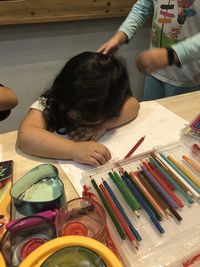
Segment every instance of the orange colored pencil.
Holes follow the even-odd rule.
[[[133,180],[141,190],[144,194],[149,200],[160,215],[164,217],[165,215],[164,211],[161,208],[145,187],[140,181],[136,174],[135,174],[132,170],[129,174]]]
[[[182,156],[182,157],[189,165],[190,163],[190,167],[191,166],[200,173],[200,165],[199,165],[187,156],[185,155]]]

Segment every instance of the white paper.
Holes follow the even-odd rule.
[[[138,148],[134,153],[134,155],[151,149],[155,146],[162,145],[162,146],[174,141],[178,140],[180,138],[179,134],[181,129],[185,127],[188,122],[183,119],[165,108],[156,102],[154,101],[150,101],[146,102],[140,102],[141,107],[137,118],[128,124],[113,130],[107,132],[99,141],[101,143],[107,146],[110,151],[112,156],[112,160],[122,159],[142,136],[146,136],[144,141]],[[82,194],[82,186],[81,182],[82,176],[82,172],[90,169],[94,167],[86,165],[80,164],[70,161],[64,160],[66,161],[59,161],[60,165],[71,182],[80,197]]]

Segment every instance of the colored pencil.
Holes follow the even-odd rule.
[[[145,165],[142,165],[141,167],[145,175],[148,180],[153,186],[153,188],[157,191],[160,196],[162,196],[162,198],[167,199],[171,205],[175,208],[178,208],[178,205],[177,204],[170,196],[165,190],[162,186],[156,179],[152,174],[153,173],[149,172]]]
[[[145,166],[141,166],[141,167],[143,170],[147,179],[149,179],[149,180],[153,187],[158,193],[158,194],[162,196],[163,201],[167,204],[167,208],[168,207],[170,211],[179,222],[180,220],[181,222],[182,218],[179,214],[175,209],[177,207],[178,207],[174,200],[170,198],[170,197],[167,193],[162,187],[156,180],[153,176],[147,169],[145,171]],[[176,206],[172,205],[175,204],[176,204]]]
[[[185,155],[182,156],[182,157],[189,165],[190,163],[190,167],[191,166],[200,173],[200,165],[199,165],[187,156]]]
[[[130,193],[132,197],[132,192],[131,194],[130,190],[128,194],[128,188],[127,188],[121,184],[118,180],[114,175],[112,172],[108,172],[108,174],[111,179],[117,187],[119,191],[123,197],[126,202],[132,210],[133,210],[137,217],[139,217],[139,215],[140,214],[136,213],[136,208],[135,203],[136,202],[132,201],[131,202]]]
[[[124,158],[127,158],[131,156],[142,143],[144,141],[145,137],[144,135],[143,137],[141,137],[138,141],[131,149],[125,156]]]
[[[129,175],[131,178],[132,179],[136,182],[144,193],[146,196],[146,193],[148,193],[146,189],[145,190],[143,186],[140,182],[138,178],[134,173],[135,172],[130,172]],[[151,216],[151,219],[152,221],[155,225],[156,226],[160,233],[164,233],[164,230],[158,221],[155,217],[156,216]],[[162,211],[161,209],[161,213],[163,213],[162,216],[164,216],[164,213]],[[155,205],[156,207],[157,210],[157,205]]]
[[[132,185],[130,179],[132,178],[128,178],[127,175],[123,174],[122,177],[122,178],[127,184],[128,187],[129,185],[130,190],[136,195],[142,206],[153,222],[155,226],[156,226],[160,233],[164,233],[163,232],[159,223],[156,218],[154,214],[148,205],[145,201],[141,196],[135,187]],[[155,221],[157,221],[156,225],[155,222]],[[159,226],[157,225],[159,224]]]
[[[199,194],[200,194],[200,188],[195,185],[184,173],[180,170],[178,166],[167,157],[162,153],[160,152],[161,157],[169,163],[176,171],[188,184],[190,184],[191,187]]]
[[[97,192],[105,208],[114,224],[115,227],[120,236],[122,240],[126,239],[126,237],[125,233],[120,224],[117,218],[113,212],[110,206],[104,196],[102,192],[99,188],[97,184],[94,179],[91,179],[91,182],[93,186]],[[90,178],[92,178],[91,176]]]
[[[158,161],[154,158],[153,157],[149,158],[149,159],[165,176],[174,186],[176,190],[180,192],[180,193],[189,203],[193,203],[193,200],[192,199],[183,189],[169,174],[165,168],[164,169],[162,165],[159,165]]]
[[[156,172],[157,176],[158,174],[162,180],[170,189],[174,191],[175,189],[174,184],[173,186],[173,182],[172,184],[161,171],[149,160],[149,157],[148,159],[148,164],[151,168],[152,169]]]
[[[154,207],[162,217],[163,216],[166,214],[164,212],[160,207],[152,196],[145,187],[140,181],[136,174],[133,171],[128,174],[131,176],[131,177],[140,188],[142,191],[151,202]]]
[[[138,167],[138,169],[139,171],[134,173],[139,177],[139,178],[142,183],[145,187],[155,200],[162,210],[168,214],[169,214],[169,211],[167,211],[167,206],[164,202],[162,198],[160,196],[152,186],[146,178],[146,177],[144,173],[141,169],[141,168]]]
[[[193,196],[191,192],[189,190],[187,186],[180,180],[176,174],[176,172],[173,172],[173,167],[172,170],[170,168],[172,167],[163,159],[158,154],[152,153],[151,152],[151,156],[156,160],[158,164],[164,168],[167,173],[172,177],[172,181],[173,180],[185,191],[186,195],[187,193],[190,197]]]
[[[148,163],[143,160],[142,161],[142,162],[145,167],[152,175],[154,177],[164,190],[163,193],[164,193],[164,191],[167,193],[165,196],[174,208],[178,208],[179,205],[181,208],[185,205],[183,203],[177,195],[167,186],[156,172],[150,167]],[[173,203],[174,200],[174,205]]]
[[[125,170],[124,173],[129,180],[137,190],[141,196],[150,208],[157,219],[159,221],[163,220],[162,219],[162,215],[161,217],[160,215],[149,200],[141,190],[138,186],[129,175]],[[141,178],[140,175],[140,173],[136,172],[134,173],[140,178]]]
[[[103,185],[104,184],[100,184],[99,186],[102,191],[102,192],[104,195],[104,196],[108,202],[113,211],[113,212],[121,224],[123,229],[131,242],[135,247],[138,251],[138,247],[137,244],[135,240],[135,238],[123,217],[117,208],[117,207],[108,193]]]
[[[168,155],[168,159],[172,161],[187,177],[195,184],[199,187],[200,187],[200,183],[195,176],[186,169],[183,165],[178,162],[176,158],[171,156],[172,155]]]
[[[135,197],[130,191],[127,187],[123,180],[121,178],[119,174],[114,170],[113,169],[113,173],[115,177],[117,180],[125,190],[131,199],[135,206],[136,210],[140,209],[141,205],[140,204]]]
[[[179,174],[172,166],[171,164],[170,164],[171,163],[166,157],[166,160],[163,158],[158,154],[155,155],[169,168],[167,169],[171,169],[169,170],[174,173],[177,178],[185,185],[192,194],[198,198],[200,197],[200,196],[187,181],[180,175]],[[170,162],[170,163],[169,162],[168,164],[168,160]]]
[[[115,204],[118,208],[124,218],[128,224],[130,229],[134,235],[137,240],[139,241],[143,240],[142,239],[138,232],[133,225],[129,219],[120,203],[112,190],[107,182],[107,181],[102,179],[103,183],[103,184],[108,192],[112,198]]]

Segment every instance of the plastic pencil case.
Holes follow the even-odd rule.
[[[181,134],[183,138],[189,138],[190,141],[190,139],[197,140],[200,142],[200,112],[186,127],[182,129]],[[187,142],[187,139],[186,140]]]
[[[122,241],[108,215],[108,229],[113,239],[126,266],[131,267],[142,267],[146,266],[151,267],[166,266],[170,267],[187,266],[187,267],[191,265],[183,265],[189,258],[200,252],[200,203],[198,199],[194,199],[194,203],[190,204],[184,200],[184,207],[177,210],[183,219],[180,223],[173,217],[168,217],[162,220],[161,224],[165,231],[165,233],[161,235],[152,224],[144,210],[140,208],[140,218],[136,217],[131,209],[125,202],[115,185],[113,184],[108,175],[108,171],[113,170],[117,170],[120,166],[128,172],[136,169],[142,159],[148,158],[152,152],[161,152],[172,155],[184,164],[185,168],[188,168],[196,178],[200,180],[197,172],[189,167],[183,162],[182,157],[185,154],[197,162],[198,162],[196,157],[188,147],[183,142],[179,141],[162,147],[157,147],[144,153],[139,154],[136,156],[102,166],[83,173],[82,183],[90,186],[93,193],[97,194],[91,183],[91,178],[95,180],[97,184],[101,183],[103,178],[109,183],[118,200],[134,226],[141,236],[142,240],[139,244],[139,252],[136,252],[133,246],[128,239]],[[183,200],[178,192],[176,194]]]
[[[64,186],[62,182],[59,178],[58,170],[55,166],[48,164],[42,164],[32,169],[28,172],[15,183],[12,188],[10,192],[13,202],[17,211],[27,216],[47,210],[59,209],[66,201],[65,197]]]

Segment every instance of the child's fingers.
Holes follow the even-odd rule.
[[[93,157],[97,160],[100,165],[102,165],[106,163],[107,161],[105,157],[103,157],[105,156],[96,152],[94,152]]]

